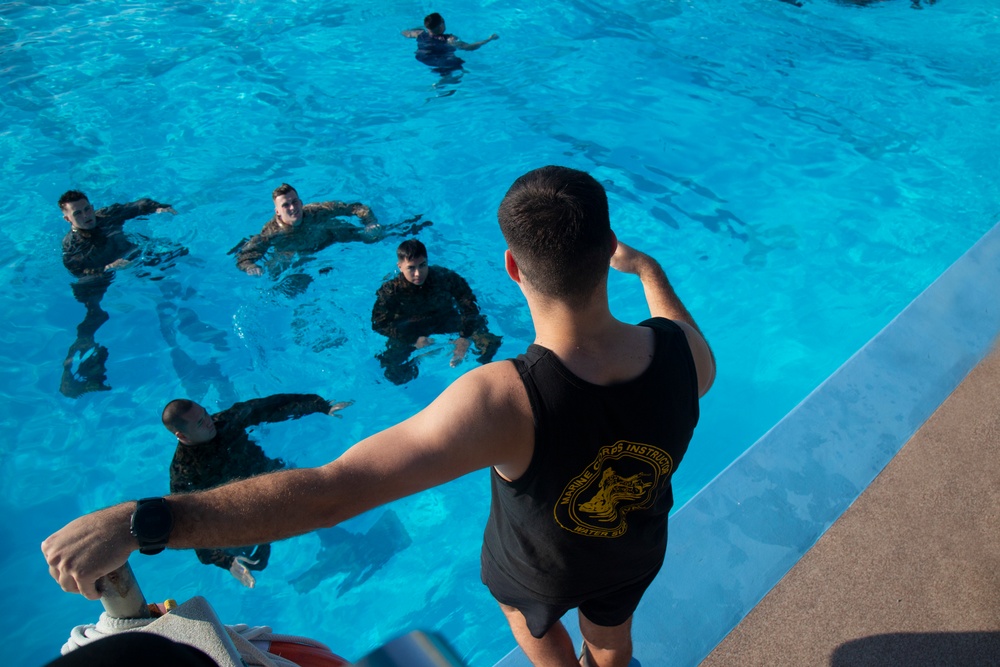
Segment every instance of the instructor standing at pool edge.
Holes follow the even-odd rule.
[[[121,565],[137,548],[204,548],[268,542],[338,523],[374,507],[486,467],[492,467],[493,503],[484,541],[483,578],[498,599],[520,646],[535,665],[577,665],[575,650],[559,618],[568,608],[579,607],[586,663],[601,667],[627,665],[631,656],[631,614],[663,560],[672,494],[669,480],[685,450],[698,416],[698,398],[712,386],[715,369],[710,349],[654,259],[618,242],[610,227],[604,187],[586,173],[560,167],[544,167],[518,178],[503,200],[498,217],[506,240],[505,267],[525,296],[536,330],[535,344],[515,362],[495,362],[467,371],[426,408],[403,422],[363,440],[334,461],[320,468],[282,471],[198,493],[170,497],[158,506],[173,527],[160,535],[133,535],[128,528],[136,503],[125,503],[82,517],[46,539],[42,546],[53,576],[65,590],[96,599],[95,580]],[[607,291],[608,261],[616,270],[639,275],[653,319],[635,327],[611,316]]]

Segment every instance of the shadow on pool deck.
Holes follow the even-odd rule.
[[[995,347],[918,431],[855,502],[794,567],[701,664],[705,667],[829,665],[833,667],[899,665],[971,666],[1000,665],[1000,348]]]

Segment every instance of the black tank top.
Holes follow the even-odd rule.
[[[683,330],[671,320],[656,317],[640,324],[654,329],[656,351],[648,368],[636,379],[610,386],[593,385],[575,376],[548,349],[534,344],[514,361],[522,379],[534,413],[535,441],[533,457],[523,476],[509,483],[492,470],[492,503],[484,538],[484,555],[501,571],[542,598],[552,600],[610,591],[639,579],[661,565],[667,542],[667,515],[673,504],[671,477],[686,450],[699,416],[697,378],[693,359]]]

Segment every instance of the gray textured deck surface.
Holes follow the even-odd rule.
[[[907,443],[869,487],[775,587],[702,663],[703,667],[735,666],[849,666],[916,665],[959,666],[1000,665],[1000,348],[995,348]]]

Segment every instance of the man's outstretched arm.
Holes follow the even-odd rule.
[[[708,344],[693,318],[676,294],[660,264],[650,256],[619,241],[615,252],[611,259],[611,267],[621,272],[637,275],[642,283],[647,303],[652,317],[662,317],[677,322],[684,330],[694,358],[697,372],[700,396],[705,395],[715,380],[715,359]]]
[[[126,221],[136,217],[167,212],[176,215],[176,210],[169,204],[163,204],[148,198],[144,198],[127,204],[113,204],[98,211],[98,216],[104,220],[107,225],[122,226]]]
[[[457,38],[453,38],[449,40],[449,44],[460,50],[473,51],[492,41],[499,39],[499,35],[495,33],[486,39],[471,43],[464,42]]]
[[[429,406],[406,421],[361,441],[333,462],[318,468],[296,469],[259,476],[203,492],[171,496],[167,499],[175,520],[169,543],[170,548],[218,548],[271,542],[335,524],[377,506],[448,481],[472,471],[494,465],[502,466],[509,477],[527,467],[533,448],[533,425],[530,406],[513,364],[500,362],[474,369],[457,380]],[[41,545],[52,575],[65,591],[81,593],[90,600],[99,598],[94,582],[123,564],[138,546],[128,527],[135,502],[127,502],[81,517],[46,539]]]
[[[221,418],[231,422],[236,428],[244,428],[264,422],[279,422],[319,413],[335,414],[333,409],[336,404],[338,409],[348,406],[352,401],[345,405],[328,400],[316,394],[276,394],[270,396],[239,402],[222,412]]]

